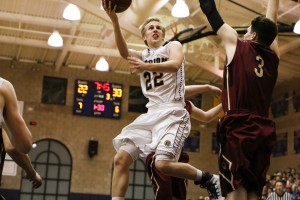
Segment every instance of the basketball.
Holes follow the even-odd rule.
[[[119,13],[123,12],[129,8],[132,2],[132,0],[105,0],[107,8],[108,6],[109,8],[109,4],[111,1],[111,8],[113,9],[116,4],[116,8],[115,12],[117,13]],[[102,4],[104,4],[104,0],[102,0]]]

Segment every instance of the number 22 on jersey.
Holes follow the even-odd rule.
[[[163,80],[160,79],[163,77],[163,73],[151,72],[145,72],[143,75],[145,79],[146,85],[146,90],[149,90],[156,87],[160,86],[164,84]]]

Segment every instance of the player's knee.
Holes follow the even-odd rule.
[[[128,153],[128,155],[125,153],[121,153],[119,152],[115,155],[114,160],[114,166],[115,170],[117,168],[120,170],[129,168],[130,164],[132,163],[132,159]]]
[[[156,160],[155,162],[155,166],[157,169],[158,170],[162,173],[167,175],[170,169],[170,162],[165,160]]]

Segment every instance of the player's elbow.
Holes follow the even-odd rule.
[[[29,144],[23,145],[21,147],[20,146],[18,150],[23,153],[26,154],[28,154],[32,148],[32,144],[30,143],[31,144],[27,143]]]
[[[170,68],[172,72],[176,72],[180,69],[181,65],[181,63],[176,62],[172,63],[172,64]]]
[[[12,157],[12,155],[14,155],[17,151],[11,143],[3,145],[5,146],[5,149],[6,153]]]
[[[25,154],[28,154],[29,152],[32,148],[32,142],[31,135],[30,137],[26,137],[28,138],[21,140],[23,141],[16,142],[15,147],[17,150]]]
[[[124,53],[120,53],[121,57],[127,60],[128,54]]]

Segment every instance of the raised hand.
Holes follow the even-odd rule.
[[[127,61],[129,62],[130,66],[130,72],[133,73],[139,73],[143,71],[144,70],[143,66],[145,65],[145,62],[144,62],[138,58],[129,56],[128,58],[127,56]]]
[[[42,185],[42,179],[40,175],[36,172],[34,175],[34,176],[31,177],[31,175],[30,177],[28,173],[26,177],[31,183],[32,181],[33,188],[37,189],[38,188]]]
[[[107,13],[109,15],[113,13],[115,13],[115,11],[117,7],[117,5],[115,5],[112,9],[112,5],[111,0],[101,0],[104,2],[102,4],[103,8]]]

